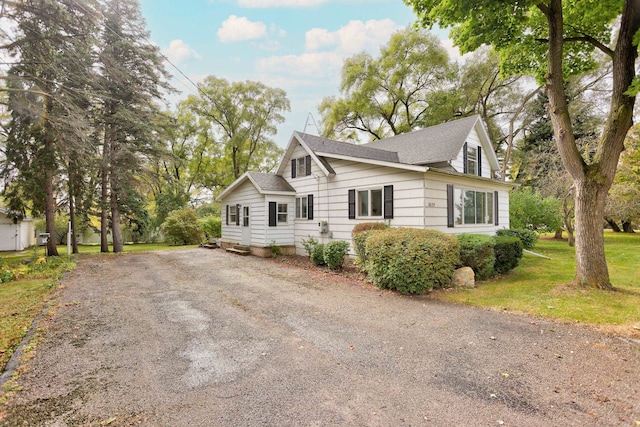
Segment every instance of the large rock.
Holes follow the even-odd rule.
[[[473,269],[470,267],[463,267],[456,270],[451,281],[451,288],[475,288],[475,275]]]

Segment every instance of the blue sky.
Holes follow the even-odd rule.
[[[320,126],[320,119],[317,108],[324,96],[339,96],[340,73],[344,59],[365,50],[375,56],[395,31],[413,24],[416,18],[411,9],[399,0],[140,0],[150,38],[178,68],[196,83],[209,74],[232,81],[257,80],[269,86],[284,89],[291,103],[291,108],[274,139],[282,147],[286,146],[293,131],[304,129],[308,114],[311,113]],[[174,77],[172,84],[182,93],[169,99],[173,103],[197,92],[171,65],[166,67]],[[444,46],[451,48],[445,31],[437,31],[436,35],[443,39]],[[306,132],[315,133],[315,127],[310,123]]]

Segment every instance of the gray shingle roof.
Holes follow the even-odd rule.
[[[409,133],[399,135],[365,144],[361,147],[392,151],[397,153],[399,162],[414,165],[423,165],[449,161],[456,158],[473,127],[480,118],[477,115],[444,123]]]
[[[291,192],[295,193],[295,189],[281,176],[273,174],[256,172],[248,172],[248,174],[253,181],[259,188],[260,192],[269,192],[273,191],[280,192]]]
[[[358,158],[398,163],[399,159],[397,153],[392,151],[378,148],[367,147],[366,145],[360,145],[332,140],[308,134],[297,133],[300,138],[307,144],[312,151],[316,152],[321,152]]]

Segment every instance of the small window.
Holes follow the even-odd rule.
[[[307,195],[302,197],[297,197],[296,200],[296,219],[307,219],[308,217],[308,199]]]
[[[467,174],[478,175],[478,148],[476,147],[467,146]]]
[[[237,220],[238,210],[236,205],[230,205],[229,208],[229,224],[236,224]]]
[[[280,202],[277,206],[277,222],[282,224],[286,224],[288,221],[288,204],[280,204]]]
[[[248,206],[244,206],[243,209],[243,225],[244,227],[248,227],[250,223],[249,212],[249,208]]]
[[[358,217],[383,217],[383,193],[382,189],[368,189],[366,190],[358,190],[357,193],[358,199],[357,203],[358,209]]]

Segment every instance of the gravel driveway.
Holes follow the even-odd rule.
[[[601,335],[586,329],[542,320],[437,303],[423,297],[405,297],[329,273],[288,266],[277,261],[230,255],[219,250],[191,249],[138,254],[85,257],[76,270],[66,275],[54,314],[40,324],[48,333],[19,378],[20,390],[0,413],[0,425],[292,426],[497,426],[636,426],[640,417],[640,346],[637,342]]]

